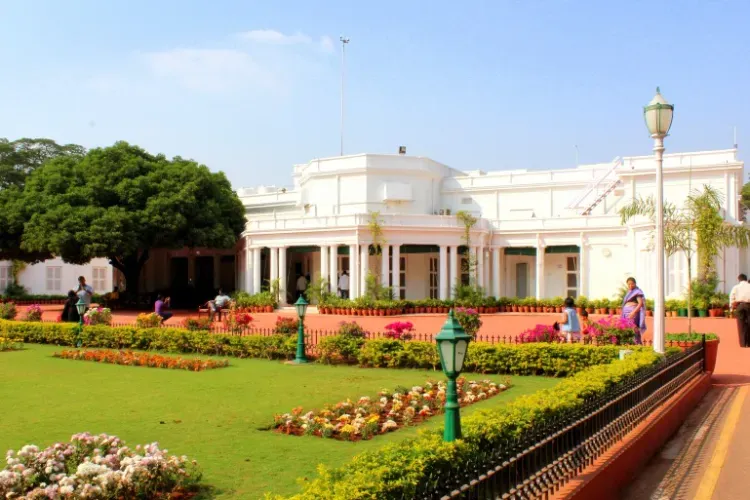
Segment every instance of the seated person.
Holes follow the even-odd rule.
[[[107,306],[111,308],[119,301],[119,290],[117,286],[113,287],[113,291],[108,293],[103,296],[104,301]]]
[[[225,308],[231,302],[231,298],[223,292],[223,290],[219,289],[218,294],[214,300],[208,301],[207,305],[210,311],[210,317],[211,321],[213,321],[215,313]]]
[[[77,308],[78,297],[75,291],[71,290],[67,293],[67,298],[64,304],[63,310],[60,319],[63,322],[73,322],[78,323],[80,319]]]
[[[171,298],[169,297],[164,298],[161,294],[159,294],[155,303],[155,313],[162,318],[162,324],[173,316],[173,313],[168,310],[171,304]]]

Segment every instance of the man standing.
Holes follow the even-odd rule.
[[[86,284],[86,279],[82,275],[78,279],[79,284],[76,293],[76,294],[80,300],[81,298],[86,305],[86,311],[90,308],[94,291],[92,287]]]
[[[745,348],[750,346],[750,285],[745,274],[738,275],[738,283],[732,289],[730,293],[730,308],[735,311],[736,316],[740,347]]]
[[[347,270],[343,270],[342,274],[339,279],[338,288],[339,289],[341,298],[349,299],[349,288],[350,284],[348,272]]]
[[[303,295],[306,290],[308,283],[307,279],[304,275],[300,274],[297,279],[296,285],[297,293],[297,297],[298,299],[303,296]]]

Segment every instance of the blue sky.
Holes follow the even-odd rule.
[[[227,174],[236,187],[290,182],[291,165],[339,153],[340,34],[348,35],[345,153],[392,152],[406,144],[409,154],[425,155],[459,169],[561,168],[574,166],[577,144],[581,163],[607,161],[618,155],[649,154],[651,145],[643,123],[641,107],[652,98],[656,84],[677,109],[667,152],[731,148],[733,125],[738,127],[740,154],[750,145],[750,29],[750,3],[739,1],[479,1],[471,2],[417,1],[371,2],[196,0],[108,1],[0,0],[0,137],[42,136],[92,147],[125,140],[155,152],[192,158]]]

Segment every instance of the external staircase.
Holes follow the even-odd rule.
[[[623,183],[618,174],[618,169],[623,163],[622,158],[618,157],[613,160],[609,169],[590,184],[568,205],[568,209],[579,211],[580,215],[590,215],[593,210],[611,193]]]

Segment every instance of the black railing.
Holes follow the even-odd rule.
[[[494,499],[499,498],[511,500],[548,498],[581,472],[641,422],[646,415],[704,370],[704,341],[694,345],[633,376],[610,388],[601,396],[588,399],[579,407],[551,423],[533,429],[517,439],[509,440],[494,449],[487,449],[468,463],[462,463],[460,470],[446,470],[425,479],[415,498],[428,500],[469,499]]]

